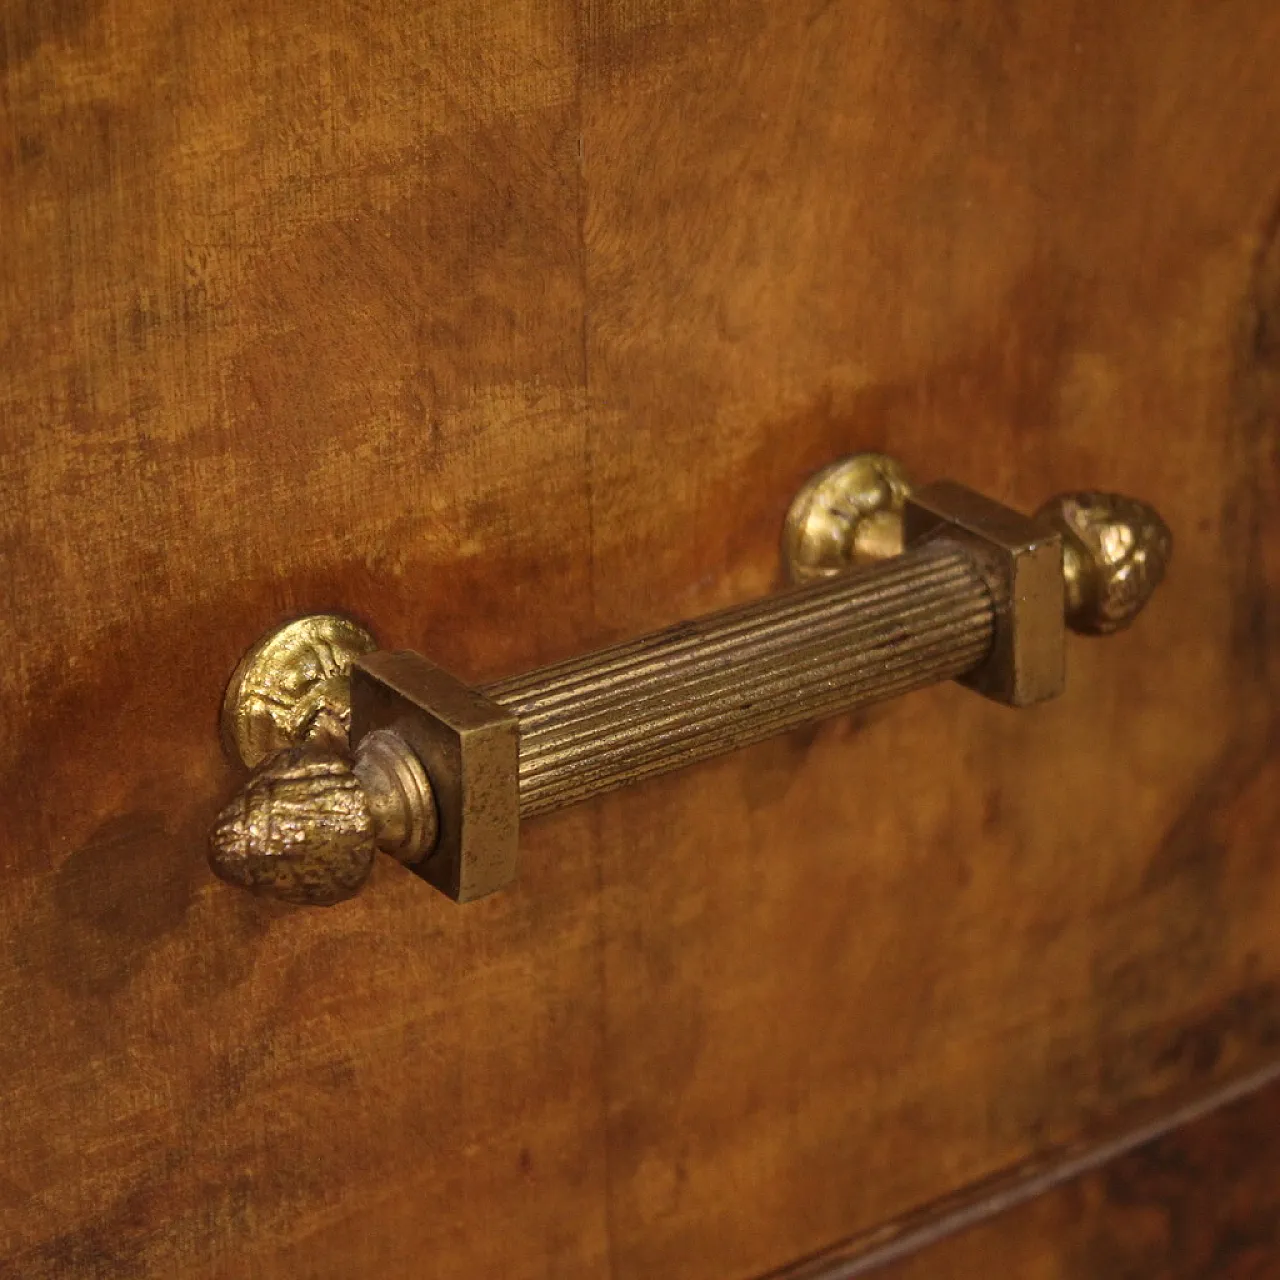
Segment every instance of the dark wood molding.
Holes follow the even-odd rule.
[[[1280,1086],[1280,1059],[1200,1095],[1137,1121],[1130,1117],[1128,1126],[1108,1137],[1072,1144],[967,1188],[897,1220],[841,1242],[820,1253],[768,1273],[759,1280],[852,1280],[881,1270],[1012,1211],[1048,1193],[1095,1172],[1275,1086]]]

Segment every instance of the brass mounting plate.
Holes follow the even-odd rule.
[[[515,877],[519,826],[518,753],[519,722],[517,716],[413,652],[383,652],[365,656],[352,668],[352,740],[360,747],[379,730],[395,733],[425,767],[434,797],[439,833],[433,853],[413,865],[413,869],[457,902],[473,901],[507,885]]]

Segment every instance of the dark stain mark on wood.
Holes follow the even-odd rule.
[[[58,920],[55,925],[70,960],[55,971],[59,980],[75,993],[104,995],[126,983],[136,970],[150,944],[182,925],[195,885],[189,866],[161,815],[143,811],[108,820],[58,869],[53,894]]]
[[[5,0],[0,16],[0,73],[27,61],[46,41],[68,42],[75,39],[81,30],[102,8],[103,0]]]

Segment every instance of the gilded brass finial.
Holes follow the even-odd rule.
[[[368,799],[350,764],[338,754],[310,747],[281,751],[245,785],[218,817],[211,835],[210,865],[219,878],[258,893],[301,905],[331,905],[355,894],[368,877],[376,854],[375,825]]]
[[[430,782],[420,760],[398,735],[387,729],[365,734],[352,752],[349,744],[352,662],[377,647],[371,634],[339,615],[311,615],[279,627],[254,646],[237,667],[224,697],[222,720],[226,748],[256,771],[218,818],[210,839],[209,865],[220,878],[258,893],[301,905],[331,905],[354,895],[368,878],[378,849],[410,865],[428,855],[438,838],[438,815]]]
[[[1154,509],[1142,502],[1119,494],[1087,491],[1061,494],[1041,507],[1034,520],[1062,537],[1065,621],[1073,631],[1104,636],[1127,627],[1139,614],[1165,575],[1172,550],[1172,533]],[[901,554],[904,547],[903,507],[913,490],[900,463],[885,454],[865,452],[848,456],[819,471],[806,482],[789,509],[783,533],[783,560],[793,582],[808,582]]]
[[[1036,519],[1061,533],[1063,542],[1064,599],[1067,624],[1078,633],[1104,635],[1126,628],[1137,617],[1163,578],[1172,553],[1172,533],[1151,506],[1123,495],[1097,492],[1073,492],[1054,497],[1037,512]]]

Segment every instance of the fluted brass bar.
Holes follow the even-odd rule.
[[[719,755],[806,723],[965,674],[982,664],[993,643],[997,605],[971,554],[941,538],[866,571],[829,578],[485,687],[483,693],[520,720],[519,799],[522,818],[545,813],[639,780]]]
[[[790,579],[806,585],[477,690],[411,651],[379,650],[374,635],[341,615],[310,615],[276,628],[246,653],[227,687],[223,709],[224,743],[255,774],[219,818],[211,839],[211,865],[225,880],[290,901],[329,904],[351,896],[372,867],[375,849],[391,854],[460,903],[501,889],[514,878],[521,817],[533,817],[851,709],[954,678],[1007,707],[1027,707],[1058,696],[1065,681],[1065,627],[1103,635],[1131,623],[1161,581],[1171,550],[1170,531],[1151,507],[1119,495],[1091,492],[1061,494],[1029,519],[975,492],[945,481],[913,490],[892,458],[858,453],[825,468],[806,484],[788,510],[782,554]]]

